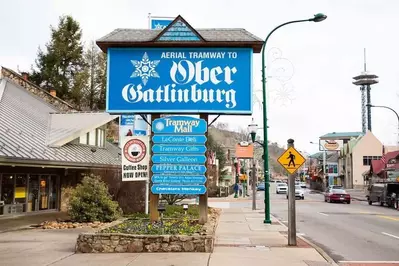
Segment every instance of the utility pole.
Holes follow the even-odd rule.
[[[253,163],[252,168],[252,210],[256,210],[256,180],[257,182],[256,173],[256,162],[254,157],[252,160]]]
[[[297,245],[296,236],[296,217],[295,196],[295,173],[289,175],[288,182],[288,245],[291,246],[295,246]],[[294,139],[290,139],[286,142],[288,143],[287,148],[293,147],[294,149]]]

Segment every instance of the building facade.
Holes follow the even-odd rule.
[[[359,189],[363,188],[367,185],[365,179],[365,175],[369,170],[373,160],[378,160],[382,158],[383,145],[373,134],[372,132],[368,131],[364,136],[360,136],[352,139],[344,145],[340,152],[339,167],[341,174],[343,175],[345,188],[354,188]]]
[[[141,205],[145,184],[121,184],[121,153],[120,148],[106,140],[106,125],[119,117],[103,113],[85,113],[79,112],[72,106],[57,97],[55,91],[47,92],[29,81],[26,77],[6,68],[2,68],[0,83],[0,216],[18,213],[23,213],[65,209],[68,198],[68,189],[76,185],[85,173],[99,175],[108,184],[111,193],[125,211],[134,211],[132,205]]]

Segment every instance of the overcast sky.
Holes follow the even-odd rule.
[[[380,83],[373,86],[371,98],[373,104],[389,106],[399,111],[399,69],[396,64],[399,60],[399,38],[397,33],[399,1],[395,0],[273,0],[248,1],[236,0],[210,1],[148,0],[144,1],[126,0],[107,1],[103,0],[43,0],[37,1],[19,0],[1,2],[0,29],[1,33],[0,50],[0,65],[21,71],[28,70],[35,59],[38,47],[43,45],[49,40],[50,34],[49,25],[57,25],[59,16],[65,14],[71,15],[81,24],[85,44],[97,39],[117,28],[148,28],[148,12],[155,16],[176,16],[180,14],[195,28],[244,28],[262,39],[276,26],[286,21],[309,18],[320,12],[326,13],[328,19],[320,23],[313,22],[289,25],[280,29],[273,34],[267,45],[270,78],[268,82],[269,98],[268,114],[269,120],[269,140],[284,145],[288,138],[294,138],[297,149],[309,152],[316,152],[318,147],[308,143],[329,132],[361,131],[360,89],[352,84],[352,77],[359,74],[363,69],[363,48],[367,49],[367,69],[379,76]],[[395,115],[389,110],[374,108],[372,112],[373,133],[386,145],[395,145],[397,138],[397,123]],[[244,128],[251,122],[251,116],[222,116],[218,121],[228,123],[232,129]],[[254,89],[257,97],[261,99],[261,67],[260,54],[255,54],[254,59]],[[261,127],[262,121],[262,113],[259,104],[255,104],[253,117]],[[273,61],[273,56],[284,58]]]

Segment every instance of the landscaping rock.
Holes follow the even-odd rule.
[[[193,252],[195,248],[195,246],[193,242],[184,242],[183,245],[182,245],[185,252]]]
[[[143,241],[141,240],[133,240],[133,242],[131,242],[131,243],[127,245],[127,252],[135,253],[142,252],[144,250],[143,245]]]

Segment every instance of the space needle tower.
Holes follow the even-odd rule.
[[[362,132],[365,134],[367,130],[372,131],[371,120],[371,85],[379,83],[378,79],[377,81],[378,76],[368,72],[366,66],[366,49],[364,49],[364,71],[360,75],[353,77],[353,84],[360,86],[361,96],[361,104],[362,126]]]

